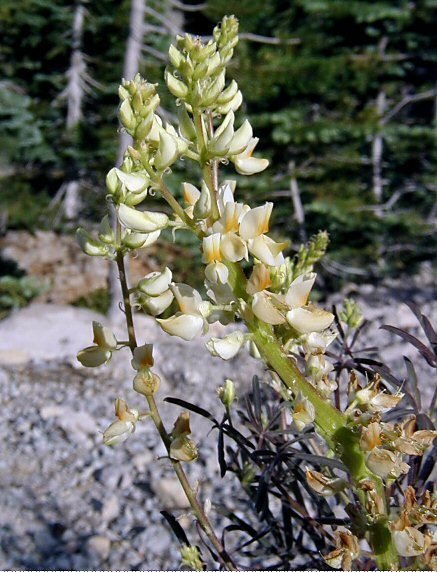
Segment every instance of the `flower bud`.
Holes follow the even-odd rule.
[[[146,117],[141,120],[137,127],[135,131],[135,139],[142,141],[142,140],[146,139],[150,132],[152,128],[153,124],[153,113],[149,113]]]
[[[117,176],[117,170],[116,168],[112,168],[107,174],[106,179],[106,186],[110,194],[114,195],[117,193],[119,186],[119,180]]]
[[[179,68],[184,59],[183,55],[181,53],[175,46],[171,44],[169,48],[168,54],[170,63],[177,69]]]
[[[134,432],[135,428],[135,424],[128,421],[124,421],[116,420],[104,431],[103,436],[103,440],[104,444],[110,446],[114,446],[126,441],[130,434]]]
[[[94,238],[86,231],[82,228],[78,228],[76,232],[76,238],[77,242],[84,253],[90,256],[104,256],[109,253],[109,249],[107,245],[98,240]]]
[[[98,234],[99,238],[103,243],[111,245],[114,243],[115,239],[114,233],[110,223],[108,215],[105,215],[100,223],[99,230]]]
[[[202,560],[201,555],[197,546],[188,546],[187,544],[183,544],[180,548],[181,556],[181,564],[185,569],[190,570],[201,570],[205,569],[205,565]]]
[[[160,380],[159,376],[158,376],[147,369],[143,368],[135,375],[133,382],[133,388],[136,392],[141,394],[145,396],[152,396],[156,394],[159,389],[160,384]]]
[[[119,117],[122,124],[127,130],[132,131],[136,128],[136,120],[131,106],[128,99],[125,99],[122,103],[119,110]]]
[[[225,156],[229,150],[232,140],[234,136],[234,115],[232,111],[227,114],[222,123],[216,131],[214,136],[211,140],[208,145],[208,152],[213,156]]]
[[[188,114],[184,105],[178,106],[178,120],[180,132],[182,136],[186,139],[190,141],[196,141],[196,132],[195,127],[191,119]]]
[[[236,155],[244,152],[253,136],[253,132],[252,127],[247,119],[246,119],[241,126],[235,133],[230,146],[229,151],[229,155]]]
[[[224,385],[217,390],[218,395],[221,401],[225,406],[227,411],[229,412],[236,395],[235,386],[232,380],[226,379]]]
[[[131,249],[135,249],[142,248],[146,247],[152,244],[158,239],[160,235],[160,230],[144,234],[142,233],[137,233],[125,230],[122,237],[122,241],[123,245]]]
[[[164,75],[167,86],[169,90],[176,98],[183,99],[188,95],[188,88],[185,83],[178,79],[170,72],[167,69]]]
[[[212,203],[211,202],[211,195],[206,183],[202,181],[201,193],[198,200],[194,206],[193,214],[196,219],[206,219],[210,215]]]
[[[228,102],[220,105],[216,107],[216,112],[223,115],[231,111],[236,111],[241,105],[243,101],[243,97],[241,92],[239,89],[232,99]]]
[[[236,81],[232,80],[229,86],[225,89],[222,92],[218,97],[216,102],[220,105],[227,104],[232,101],[233,97],[234,98],[238,91],[238,85]]]

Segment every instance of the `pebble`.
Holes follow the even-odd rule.
[[[187,508],[190,506],[181,485],[176,477],[167,477],[153,476],[151,485],[153,490],[165,508],[174,509],[182,509]]]
[[[106,561],[109,557],[111,550],[111,543],[109,539],[103,536],[99,535],[94,535],[89,538],[87,542],[87,550],[92,556],[96,556],[100,559]]]

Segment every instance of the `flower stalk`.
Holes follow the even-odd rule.
[[[336,548],[324,558],[330,566],[349,570],[360,553],[359,538],[369,541],[378,569],[399,569],[399,556],[425,554],[428,538],[404,515],[395,521],[385,494],[391,481],[409,470],[401,455],[421,455],[433,441],[436,431],[414,431],[414,419],[399,425],[381,422],[381,413],[395,406],[403,396],[381,393],[377,379],[362,387],[351,377],[348,407],[342,412],[337,382],[330,377],[333,367],[324,352],[337,335],[330,328],[335,316],[308,300],[316,278],[312,267],[324,254],[328,241],[326,233],[320,233],[306,246],[302,246],[295,260],[283,256],[287,242],[277,242],[268,235],[273,202],[253,208],[234,199],[236,181],[219,182],[219,163],[232,163],[239,174],[253,176],[267,168],[268,160],[252,156],[258,143],[248,119],[235,130],[235,112],[243,101],[235,80],[226,87],[225,70],[238,39],[238,23],[234,17],[226,17],[214,31],[214,39],[205,44],[187,34],[168,50],[171,65],[165,75],[168,90],[176,97],[179,108],[179,129],[164,123],[156,112],[160,101],[155,87],[138,76],[120,85],[120,122],[133,139],[133,145],[127,149],[121,168],[110,169],[105,183],[117,214],[115,234],[103,219],[97,239],[82,229],[78,230],[78,243],[87,254],[117,261],[129,342],[118,342],[107,327],[94,323],[94,345],[79,352],[78,359],[89,368],[108,362],[113,352],[128,345],[133,355],[132,365],[136,372],[133,389],[146,397],[149,409],[146,415],[152,419],[197,520],[212,545],[222,566],[233,571],[237,566],[220,541],[187,478],[182,463],[197,459],[197,446],[191,438],[188,412],[180,414],[171,432],[166,431],[155,397],[159,387],[159,377],[153,373],[152,344],[138,346],[132,312],[131,296],[135,297],[135,304],[154,317],[164,332],[188,341],[208,333],[209,325],[219,321],[224,326],[238,319],[248,330],[235,331],[223,338],[211,338],[206,345],[211,354],[222,359],[232,359],[245,344],[270,369],[277,393],[293,412],[293,427],[300,432],[312,423],[333,457],[342,462],[349,479],[308,469],[306,482],[318,495],[336,495],[343,500],[353,491],[354,532],[335,531]],[[148,274],[129,290],[124,258],[129,253],[154,243],[164,228],[194,233],[200,241],[208,301],[190,285],[174,282],[170,268]],[[183,202],[164,183],[165,176],[182,155],[197,163],[203,179],[198,187],[186,181],[183,185]],[[113,445],[126,440],[143,416],[118,399],[116,410],[117,419],[105,433],[107,443]],[[158,191],[173,213],[140,210],[150,191]],[[236,390],[229,379],[219,395],[229,413]],[[358,311],[350,305],[344,319],[353,330],[360,322]],[[298,367],[296,355],[304,357],[304,372]]]

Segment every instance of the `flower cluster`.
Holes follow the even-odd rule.
[[[415,416],[394,424],[383,418],[404,396],[385,393],[378,377],[361,388],[354,373],[350,379],[347,411],[333,405],[332,394],[338,388],[326,350],[336,337],[330,329],[335,316],[309,301],[317,277],[313,266],[324,254],[328,241],[326,233],[320,233],[293,258],[283,256],[289,243],[269,235],[274,203],[252,206],[236,199],[236,180],[219,180],[218,168],[221,163],[233,166],[239,175],[255,175],[268,167],[268,159],[252,156],[258,141],[248,120],[237,126],[235,114],[243,100],[235,79],[226,86],[226,66],[237,42],[238,23],[234,17],[225,17],[207,44],[188,34],[179,37],[169,50],[170,65],[165,74],[167,88],[178,100],[178,127],[162,120],[158,112],[160,100],[155,87],[137,75],[133,80],[123,82],[119,90],[120,101],[119,117],[122,127],[133,138],[120,166],[112,168],[106,177],[107,199],[116,215],[114,226],[106,215],[94,235],[80,228],[76,234],[80,246],[89,256],[101,256],[118,262],[129,340],[121,343],[106,326],[93,322],[94,344],[78,352],[78,359],[86,367],[96,367],[108,362],[114,352],[127,346],[132,351],[133,389],[146,398],[150,410],[142,415],[119,398],[116,402],[116,419],[105,431],[102,438],[107,445],[121,443],[135,430],[137,422],[147,416],[153,419],[186,493],[188,485],[179,463],[194,461],[199,454],[192,438],[188,411],[179,415],[171,432],[166,432],[154,398],[161,382],[154,370],[153,345],[138,345],[131,310],[136,306],[155,319],[164,332],[188,341],[207,334],[212,323],[238,323],[225,338],[210,338],[205,344],[211,354],[225,360],[233,359],[245,344],[254,356],[264,360],[272,372],[273,386],[284,400],[283,406],[294,431],[306,431],[313,422],[332,452],[349,472],[345,479],[330,471],[307,470],[307,485],[320,495],[347,495],[352,489],[357,515],[354,532],[336,530],[334,550],[324,558],[331,567],[348,569],[360,552],[359,540],[372,538],[372,527],[382,525],[385,544],[379,562],[391,567],[390,550],[393,545],[400,556],[423,556],[424,561],[431,563],[435,549],[430,534],[420,528],[436,520],[436,505],[426,493],[419,505],[412,490],[407,490],[405,507],[397,517],[390,514],[383,489],[410,469],[403,456],[422,455],[436,436],[435,431],[417,425]],[[191,285],[174,281],[169,267],[148,274],[130,289],[126,283],[124,256],[154,243],[168,227],[175,233],[190,232],[199,240],[207,299]],[[169,190],[165,179],[179,158],[192,160],[200,171],[198,184],[183,183],[181,193]],[[213,534],[192,490],[187,493],[197,518],[218,554],[224,555],[224,548]],[[356,304],[348,302],[340,316],[350,331],[359,327],[363,319]],[[228,379],[218,393],[229,417],[236,390],[233,383]],[[150,194],[164,199],[160,211],[143,208]],[[188,545],[183,552],[184,562],[200,564],[200,555]],[[304,374],[297,365],[299,358],[304,365]]]

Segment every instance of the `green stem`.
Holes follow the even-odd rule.
[[[129,346],[132,352],[133,352],[137,345],[135,331],[131,306],[130,301],[130,297],[124,261],[124,257],[120,249],[117,253],[116,261],[119,273],[120,281],[121,285],[124,308],[129,340]]]
[[[191,486],[180,462],[170,458],[174,470],[196,517],[201,527],[213,545],[221,561],[227,570],[237,570],[236,566],[232,559],[226,551],[214,532],[210,522],[197,498],[196,494]],[[153,396],[146,396],[149,405],[151,416],[165,446],[169,454],[170,451],[171,438],[165,428],[155,400]]]
[[[315,422],[319,432],[336,455],[347,467],[354,483],[358,484],[366,479],[372,481],[378,494],[384,499],[384,514],[378,522],[369,526],[369,540],[375,555],[376,562],[380,570],[398,569],[398,556],[393,545],[387,521],[389,513],[389,509],[385,496],[385,488],[383,482],[366,467],[364,454],[360,447],[358,437],[347,425],[347,417],[318,392],[304,376],[300,371],[294,361],[287,356],[275,335],[272,327],[254,318],[244,320],[253,336],[253,340],[265,362],[277,373],[284,383],[294,394],[301,393],[311,402],[315,410]],[[245,289],[246,279],[240,265],[228,263],[229,275],[229,282],[237,297],[247,301],[248,297]],[[360,501],[364,506],[365,499],[364,492],[356,487]]]
[[[206,135],[204,131],[202,113],[195,111],[193,115],[194,123],[197,135],[198,147],[199,161],[202,167],[203,177],[207,186],[208,187],[211,199],[211,214],[215,221],[220,217],[217,202],[217,191],[218,183],[217,162],[215,161],[209,162],[206,157],[207,145]],[[212,130],[212,120],[210,128]]]
[[[190,219],[184,210],[161,179],[159,183],[161,195],[169,205],[173,211],[186,225],[193,232],[200,238],[202,234],[200,230],[196,227],[194,221]]]
[[[216,551],[222,563],[227,570],[234,571],[238,569],[232,559],[226,551],[215,533],[210,522],[197,498],[196,494],[191,486],[181,463],[171,458],[173,468],[192,508],[194,514],[200,525]],[[124,261],[124,257],[121,251],[118,251],[116,260],[119,272],[124,306],[124,310],[128,332],[129,344],[132,354],[137,345],[131,303]],[[154,397],[151,395],[146,397],[150,410],[150,415],[163,442],[168,452],[170,451],[171,438],[169,434],[166,430]]]

